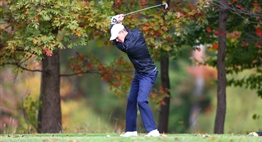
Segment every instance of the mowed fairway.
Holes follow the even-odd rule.
[[[262,142],[262,137],[254,137],[243,135],[233,135],[226,134],[222,135],[196,134],[172,134],[162,135],[159,137],[147,137],[143,136],[146,134],[141,134],[140,133],[138,137],[134,137],[124,138],[118,136],[120,135],[115,133],[107,134],[98,133],[96,134],[1,134],[0,137],[0,142],[167,142],[171,141],[176,142]]]

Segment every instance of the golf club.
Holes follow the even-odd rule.
[[[164,4],[160,4],[153,6],[142,9],[131,12],[128,13],[123,15],[125,16],[135,13],[139,12],[153,8],[157,7],[162,6],[164,5],[165,7],[163,8],[167,9],[168,8],[168,4],[166,3],[162,3]]]

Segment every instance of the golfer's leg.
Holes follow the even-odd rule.
[[[140,84],[139,89],[137,102],[139,107],[140,112],[144,126],[147,132],[149,132],[153,130],[157,129],[156,126],[152,112],[148,104],[148,97],[152,88],[153,85],[157,76],[157,72],[154,73],[154,74],[147,76],[142,77],[140,80]]]
[[[126,112],[126,131],[136,131],[136,127],[137,113],[137,98],[139,86],[139,79],[138,81],[136,74],[134,78],[135,79],[133,79],[131,87],[129,96],[128,97]]]

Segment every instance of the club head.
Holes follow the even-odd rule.
[[[164,8],[167,9],[168,8],[168,4],[166,3],[161,4],[165,6]]]

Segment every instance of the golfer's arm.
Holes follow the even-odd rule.
[[[123,44],[124,43],[118,42],[115,40],[113,40],[114,44],[122,51],[125,52],[125,48]]]
[[[128,33],[130,31],[129,28],[128,28],[123,24],[122,24],[125,28]]]
[[[114,43],[121,51],[125,52],[126,50],[123,44],[124,43],[118,42],[115,40],[113,40]],[[123,25],[125,28],[127,32],[131,31],[124,25]],[[111,32],[111,28],[112,28],[114,24],[111,24],[110,26],[110,30]]]

